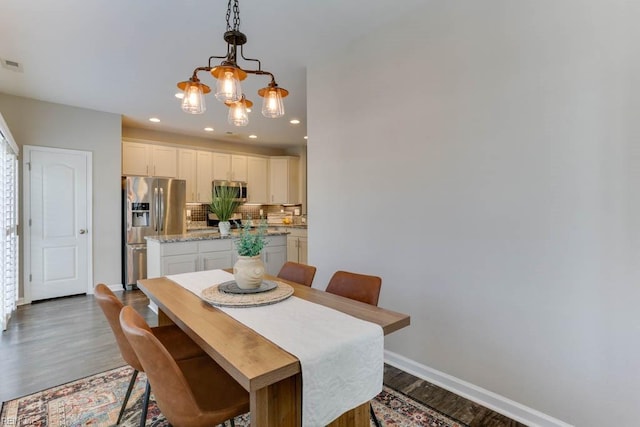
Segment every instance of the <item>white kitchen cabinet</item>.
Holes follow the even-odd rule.
[[[177,152],[177,148],[168,146],[123,141],[122,170],[122,175],[152,176],[173,178],[177,177],[177,165],[178,159]]]
[[[186,202],[197,202],[196,192],[197,172],[197,166],[196,151],[188,149],[178,149],[178,171],[177,178],[186,180]]]
[[[208,270],[229,268],[233,265],[232,256],[231,252],[227,251],[228,252],[207,252],[200,254],[200,263],[198,270],[201,271]]]
[[[241,155],[231,155],[231,180],[238,181],[247,182],[248,178],[248,166],[247,162],[248,160],[247,156]]]
[[[263,249],[262,256],[263,261],[265,265],[265,272],[271,275],[276,276],[284,264],[287,260],[287,248],[285,244],[281,245],[271,245],[271,244]],[[283,238],[283,244],[285,241]]]
[[[150,278],[182,273],[215,269],[232,268],[238,257],[232,239],[218,239],[161,243],[155,239],[148,239],[147,244],[147,276]],[[267,235],[267,244],[263,250],[262,258],[265,265],[265,269],[268,274],[276,275],[286,260],[287,252],[286,245],[287,239],[286,235]]]
[[[123,142],[122,147],[122,175],[129,176],[129,175],[138,176],[148,176],[148,148],[146,144],[133,143],[129,142]]]
[[[212,163],[212,153],[204,151],[196,151],[196,184],[195,188],[196,198],[195,202],[206,203],[211,203],[212,182],[213,180]]]
[[[289,233],[287,237],[287,261],[290,261],[304,264],[308,264],[307,252],[308,254],[307,246],[308,248],[307,229],[291,228],[285,228]]]
[[[299,163],[297,157],[283,156],[271,157],[269,160],[269,203],[276,204],[292,204],[299,203],[298,187],[299,175]]]
[[[247,175],[248,197],[248,203],[254,203],[266,204],[269,202],[268,187],[268,159],[260,157],[248,157],[247,162]]]
[[[231,180],[231,155],[224,153],[216,153],[212,153],[213,165],[213,180]]]
[[[241,155],[234,155],[223,153],[217,153],[213,152],[213,176],[215,180],[243,181],[247,182],[247,156]]]
[[[162,275],[180,274],[195,271],[197,271],[199,259],[197,254],[188,254],[186,255],[176,255],[163,257],[161,261],[161,267]]]

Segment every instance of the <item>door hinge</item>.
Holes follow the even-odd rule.
[[[28,223],[29,227],[31,227],[32,223],[32,221],[30,218]]]
[[[32,280],[32,274],[29,274],[29,282],[33,281]]]
[[[27,163],[28,169],[30,172],[31,170],[31,162],[27,162],[26,165]]]

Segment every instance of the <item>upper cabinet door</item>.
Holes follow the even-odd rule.
[[[163,146],[151,145],[151,149],[152,153],[151,156],[153,164],[153,170],[150,175],[160,177],[177,178],[177,148]]]
[[[231,155],[231,180],[235,181],[239,181],[248,182],[248,173],[247,156],[239,155]]]
[[[203,203],[211,203],[212,182],[213,178],[212,167],[212,152],[197,151],[196,155],[197,163],[196,171],[197,175],[196,184],[196,201]]]
[[[196,193],[197,170],[196,151],[188,149],[178,149],[178,178],[186,180],[186,202],[197,202]]]
[[[123,142],[122,147],[122,175],[127,176],[149,176],[149,154],[148,145],[144,144],[128,142]]]
[[[136,176],[155,176],[173,178],[177,177],[177,148],[173,147],[157,145],[139,143],[124,141],[122,147],[123,147],[122,164],[122,174],[127,176],[131,175]]]
[[[265,204],[269,202],[268,185],[268,159],[257,157],[248,157],[247,164],[247,179],[246,179],[248,190],[248,203],[260,203]]]
[[[281,157],[271,157],[269,163],[269,178],[270,203],[281,204],[288,204],[299,203],[298,188],[298,159],[294,157],[283,156]]]
[[[232,180],[231,173],[231,155],[223,153],[216,153],[212,153],[213,157],[213,180]]]

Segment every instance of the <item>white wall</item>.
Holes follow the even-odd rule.
[[[18,145],[30,145],[61,148],[89,151],[93,153],[93,231],[93,267],[93,283],[121,284],[121,276],[121,119],[119,115],[72,107],[3,94],[0,94],[0,111],[4,117]],[[20,196],[20,208],[22,213],[22,190]],[[23,287],[21,282],[21,297],[23,294]]]
[[[383,28],[308,68],[308,127],[309,261],[319,268],[314,287],[323,288],[334,270],[343,269],[383,276],[380,306],[411,314],[413,325],[386,338],[387,349],[565,421],[579,426],[636,425],[640,414],[640,124],[639,4],[625,1],[432,1],[403,21]]]

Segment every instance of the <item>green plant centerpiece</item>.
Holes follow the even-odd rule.
[[[237,199],[237,191],[233,187],[223,186],[216,186],[212,192],[212,200],[210,204],[210,211],[218,217],[219,221],[218,226],[221,236],[228,236],[230,232],[230,224],[229,220],[235,211],[241,204]]]
[[[239,288],[244,289],[255,289],[259,288],[263,280],[265,269],[261,256],[262,250],[268,242],[265,236],[267,229],[266,221],[262,220],[256,230],[252,230],[250,222],[246,222],[240,229],[238,237],[234,239],[236,250],[238,254],[238,259],[233,268],[234,278]]]

